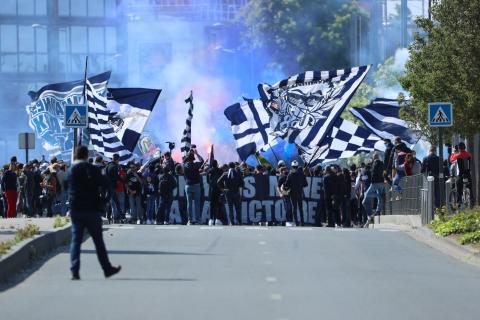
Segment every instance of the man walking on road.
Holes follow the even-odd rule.
[[[75,151],[75,160],[72,166],[68,172],[65,179],[65,186],[68,193],[70,204],[70,212],[72,220],[72,240],[70,249],[72,280],[80,280],[79,272],[80,268],[80,250],[83,239],[84,230],[87,229],[93,240],[97,252],[97,256],[104,272],[105,277],[107,278],[119,272],[122,266],[112,266],[109,260],[103,239],[101,213],[105,206],[106,200],[101,198],[102,190],[109,190],[108,179],[102,175],[100,169],[87,162],[88,158],[88,148],[85,146],[78,146]]]
[[[385,192],[384,175],[383,177],[384,167],[384,163],[380,159],[379,155],[376,152],[373,156],[373,165],[371,179],[371,183],[364,195],[363,203],[367,216],[366,227],[372,219],[374,215],[380,215],[383,205],[383,195]],[[373,216],[372,214],[372,203],[375,196],[377,199],[377,207]]]

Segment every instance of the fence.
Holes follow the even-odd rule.
[[[423,175],[416,175],[402,178],[400,183],[401,193],[397,192],[391,190],[388,184],[385,195],[385,209],[384,211],[386,215],[421,215],[421,220],[423,225],[430,223],[433,219],[434,215],[434,208],[440,206],[446,202],[445,194],[448,194],[448,190],[445,192],[443,179],[431,177],[426,177]]]

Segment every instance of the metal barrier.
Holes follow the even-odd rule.
[[[422,192],[421,190],[425,188],[424,182],[425,178],[423,175],[417,175],[413,176],[407,176],[402,178],[400,182],[401,193],[396,192],[391,190],[389,185],[386,186],[385,213],[387,215],[408,215],[421,214],[422,204]]]
[[[424,186],[421,190],[421,219],[422,225],[429,224],[433,220],[434,216],[434,212],[435,182],[435,177],[430,176],[423,180]]]

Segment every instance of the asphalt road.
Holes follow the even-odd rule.
[[[211,320],[252,319],[272,320],[301,319],[480,319],[480,270],[442,254],[400,232],[357,229],[226,227],[222,228],[193,226],[114,226],[104,233],[112,262],[123,266],[121,273],[111,279],[104,279],[90,238],[84,243],[82,255],[81,281],[75,282],[69,280],[69,256],[65,249],[50,258],[22,282],[0,293],[0,316],[1,320],[54,319],[207,319]]]

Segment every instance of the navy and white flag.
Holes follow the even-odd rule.
[[[162,90],[139,88],[108,88],[107,103],[107,108],[110,112],[109,117],[109,121],[113,128],[116,135],[128,151],[133,152],[139,140],[148,119]]]
[[[245,161],[250,155],[254,154],[263,147],[271,143],[276,138],[272,134],[269,123],[270,117],[264,106],[263,102],[260,100],[245,99],[245,101],[230,106],[224,111],[225,117],[231,122],[232,132],[234,136],[237,151],[241,160]]]
[[[74,143],[73,142],[73,130],[64,127],[65,105],[84,104],[83,93],[84,81],[82,80],[53,84],[46,85],[36,92],[29,92],[32,102],[26,108],[29,118],[29,125],[42,140],[42,147],[48,152],[50,156],[56,156],[60,159],[66,160],[70,160]],[[88,78],[96,92],[105,92],[110,75],[110,71]],[[86,135],[79,135],[85,137],[86,140]]]
[[[300,149],[302,160],[311,166],[314,166],[325,161],[332,161],[344,158],[349,158],[361,152],[384,151],[385,147],[381,138],[369,130],[356,124],[342,118],[338,118],[335,122],[330,134],[324,139],[324,145],[313,148],[306,149]]]
[[[299,147],[314,148],[318,145],[321,145],[323,140],[330,131],[335,121],[344,109],[370,69],[370,65],[332,71],[310,71],[292,76],[273,85],[261,84],[258,87],[262,100],[268,101],[267,110],[271,113],[270,126],[274,135],[286,139],[291,143],[295,143]]]
[[[362,108],[351,108],[350,111],[354,116],[360,120],[369,128],[384,140],[385,138],[392,139],[397,136],[400,136],[402,140],[408,145],[412,146],[416,144],[420,138],[413,130],[409,129],[407,123],[399,117],[400,107],[397,100],[377,98],[368,105]]]
[[[193,115],[193,93],[192,90],[189,96],[185,101],[185,103],[189,103],[189,107],[186,120],[186,126],[183,132],[182,138],[181,141],[182,145],[181,147],[181,151],[184,155],[190,150],[191,146],[191,127]]]
[[[131,151],[126,148],[115,132],[114,126],[110,120],[110,111],[107,106],[107,90],[102,91],[100,92],[95,89],[88,79],[87,81],[86,90],[88,105],[88,131],[91,143],[95,151],[110,160],[116,152],[120,157],[120,162],[125,162],[131,159],[132,155]]]

